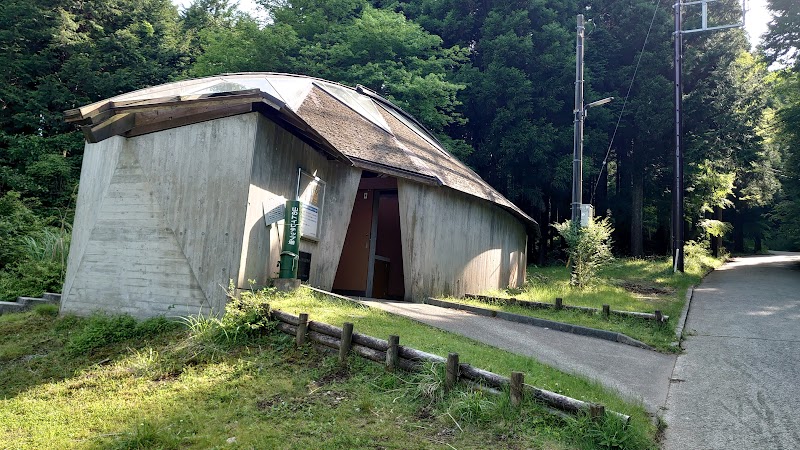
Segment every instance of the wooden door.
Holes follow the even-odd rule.
[[[373,209],[373,190],[359,189],[357,193],[352,212],[333,287],[334,290],[349,294],[364,295],[366,291],[370,251],[370,244]]]

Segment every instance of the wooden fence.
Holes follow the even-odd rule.
[[[279,310],[272,310],[268,313],[270,319],[277,322],[276,328],[284,333],[295,337],[295,342],[299,346],[310,341],[338,351],[340,363],[345,363],[351,352],[367,359],[384,364],[387,370],[392,371],[399,369],[410,371],[419,371],[425,363],[444,364],[446,370],[445,389],[451,389],[459,382],[465,383],[472,388],[495,394],[508,390],[512,405],[517,406],[528,396],[559,412],[564,412],[573,414],[584,413],[596,418],[609,414],[617,417],[627,424],[630,420],[630,416],[612,411],[606,411],[603,405],[586,402],[532,386],[524,383],[524,373],[513,371],[510,378],[460,362],[457,353],[450,353],[447,358],[408,347],[399,345],[399,336],[394,335],[385,340],[354,332],[352,323],[344,323],[342,328],[320,322],[308,321],[308,314],[301,313],[298,317]]]
[[[636,318],[646,320],[653,320],[662,323],[668,321],[669,316],[663,315],[660,310],[656,310],[652,313],[611,310],[609,305],[603,305],[601,309],[581,306],[565,305],[562,298],[556,298],[554,303],[549,303],[521,300],[514,298],[493,297],[474,294],[465,294],[465,297],[489,303],[498,303],[508,305],[516,305],[528,308],[536,309],[575,310],[594,314],[601,313],[606,317],[612,314],[620,316]]]

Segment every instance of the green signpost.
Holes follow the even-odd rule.
[[[297,200],[288,200],[286,203],[282,251],[280,254],[280,263],[279,278],[284,279],[290,279],[297,278],[300,236],[301,212],[302,208],[301,202]]]

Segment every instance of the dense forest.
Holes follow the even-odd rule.
[[[82,133],[63,121],[62,111],[132,90],[171,81],[226,72],[260,71],[300,73],[373,89],[415,115],[458,157],[541,224],[541,235],[530,243],[531,260],[545,265],[559,250],[551,224],[568,218],[570,205],[576,13],[581,12],[589,19],[586,41],[586,102],[613,95],[617,100],[587,117],[584,171],[584,198],[614,224],[615,253],[634,256],[669,253],[673,140],[672,67],[672,4],[658,0],[392,0],[259,0],[265,19],[250,17],[229,0],[198,0],[182,10],[167,0],[4,0],[0,6],[0,185],[0,296],[3,300],[48,289],[58,291],[65,267],[83,148]],[[800,147],[800,1],[767,0],[773,19],[762,45],[752,52],[743,29],[687,35],[684,40],[684,100],[687,238],[717,248],[720,244],[735,252],[800,249]],[[735,18],[740,12],[737,0],[721,0],[720,17]],[[687,9],[688,22],[697,18]]]

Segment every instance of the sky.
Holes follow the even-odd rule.
[[[752,47],[755,48],[760,42],[760,36],[767,31],[767,24],[770,20],[770,16],[766,6],[767,0],[746,0],[748,10],[745,20],[745,29],[749,36]],[[257,11],[257,6],[254,0],[238,0],[240,10],[248,12],[257,17],[262,16]],[[192,0],[171,0],[180,7],[185,7],[192,3]]]
[[[753,48],[760,43],[760,36],[767,31],[767,25],[770,20],[770,15],[766,7],[767,0],[749,0],[747,3],[747,8],[748,10],[745,16],[745,28],[750,38],[751,45]]]

